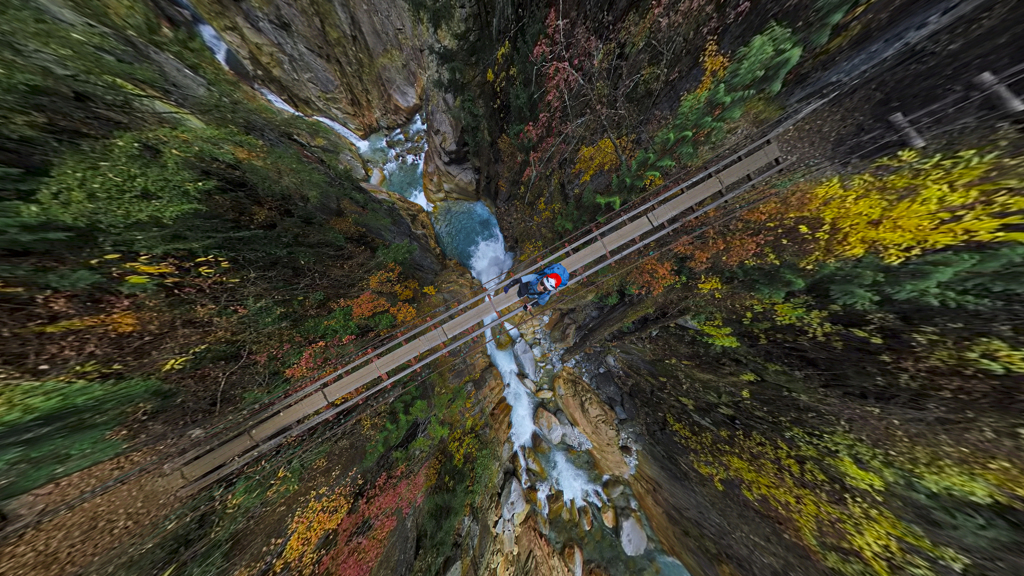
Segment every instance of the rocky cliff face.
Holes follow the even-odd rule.
[[[260,1],[194,0],[195,7],[219,31],[240,61],[249,69],[253,82],[267,87],[305,115],[323,115],[342,122],[364,137],[381,128],[402,125],[425,106],[424,86],[430,66],[425,55],[428,39],[411,17],[403,0],[313,0],[307,3],[278,0]],[[434,203],[446,200],[478,200],[478,172],[463,141],[461,123],[451,117],[454,102],[451,95],[434,95],[426,107],[424,119],[429,128],[423,175],[425,196]]]
[[[375,197],[393,205],[403,221],[408,224],[408,231],[403,224],[396,228],[401,241],[410,241],[416,244],[418,251],[413,260],[414,265],[426,278],[435,274],[441,269],[441,264],[444,260],[444,256],[438,244],[433,226],[426,212],[420,205],[405,198],[398,194],[371,183],[364,183],[361,185]]]
[[[380,127],[393,127],[405,123],[420,109],[424,83],[423,43],[403,0],[312,0],[304,3],[287,0],[194,0],[195,7],[223,36],[226,42],[250,70],[254,81],[269,88],[305,114],[328,116],[344,122],[364,137]]]
[[[432,98],[427,108],[426,115],[428,146],[423,167],[423,186],[425,195],[429,202],[435,203],[446,200],[463,200],[474,201],[478,199],[477,181],[477,171],[471,163],[468,152],[462,138],[462,125],[450,115],[454,102],[451,94],[446,96]]]

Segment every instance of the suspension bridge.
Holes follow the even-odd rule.
[[[514,292],[503,293],[499,285],[485,290],[437,318],[431,319],[381,347],[279,401],[243,422],[221,432],[209,442],[166,465],[169,474],[164,480],[168,488],[195,490],[214,482],[298,434],[366,399],[444,354],[451,347],[461,345],[516,315],[519,310],[519,299]],[[560,261],[573,277],[562,289],[666,236],[689,220],[725,203],[744,191],[781,171],[786,165],[775,138],[781,128],[685,182],[666,191],[602,225],[592,227],[589,233],[545,258],[539,258],[525,273]]]
[[[519,299],[513,291],[505,295],[497,282],[486,282],[492,286],[436,318],[431,319],[352,362],[234,425],[224,425],[199,447],[165,465],[167,488],[191,491],[210,485],[297,435],[367,399],[446,353],[449,348],[460,346],[519,314]],[[606,222],[573,234],[562,244],[562,248],[516,271],[521,275],[560,261],[573,276],[561,289],[585,280],[589,276],[671,234],[693,218],[726,204],[747,190],[782,172],[789,164],[777,145],[779,136],[832,97],[824,98],[781,121],[769,134],[720,161],[686,181],[659,193],[650,194],[615,212]],[[1019,79],[1023,64],[999,75],[1005,82],[986,72],[973,80],[982,90],[955,103],[948,99],[908,117],[896,113],[889,118],[900,136],[888,136],[871,148],[902,138],[908,146],[922,147],[926,144],[909,121],[935,108],[953,110],[990,94],[1000,109],[996,114],[1020,114],[1024,104],[1005,86]]]

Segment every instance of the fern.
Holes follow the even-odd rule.
[[[600,195],[596,195],[595,200],[603,209],[609,204],[611,204],[614,210],[618,210],[620,207],[621,201],[619,196],[615,196],[607,197]]]

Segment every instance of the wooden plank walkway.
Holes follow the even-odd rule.
[[[504,295],[499,287],[481,294],[384,346],[381,350],[354,362],[280,401],[243,424],[225,432],[208,445],[193,451],[166,466],[168,487],[196,489],[209,484],[284,441],[425,365],[442,354],[445,347],[458,346],[517,313],[520,305],[514,291]],[[589,235],[538,263],[534,270],[560,260],[570,273],[579,272],[565,287],[676,229],[689,219],[727,201],[756,183],[778,172],[783,167],[780,151],[770,135],[690,180],[594,231]],[[339,405],[334,405],[340,400],[376,382],[373,387]],[[490,323],[484,321],[496,316]]]

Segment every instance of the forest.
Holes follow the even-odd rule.
[[[380,1],[367,17],[349,0],[275,1],[23,0],[0,7],[0,542],[0,574],[577,574],[1013,575],[1024,571],[1024,421],[1021,416],[1024,361],[1024,150],[1020,118],[971,79],[990,70],[1012,95],[1024,93],[1017,44],[1024,13],[996,2],[805,0],[787,3],[582,0],[562,2]],[[786,158],[779,172],[688,218],[678,230],[558,291],[545,310],[456,347],[357,407],[290,439],[221,481],[196,492],[164,490],[161,469],[218,430],[311,384],[480,293],[477,272],[448,249],[438,214],[387,188],[361,146],[379,130],[427,149],[419,192],[440,207],[430,174],[473,172],[476,197],[493,213],[517,272],[639,207],[768,134]],[[495,351],[522,337],[540,365],[527,418],[536,422],[531,453],[511,442],[519,409]],[[602,502],[562,503],[541,481],[557,475],[552,426],[584,437],[563,452],[582,470],[590,465]],[[417,70],[415,107],[384,113],[366,97],[387,92],[405,64]],[[919,147],[886,118],[906,113],[928,143]],[[220,30],[232,56],[212,54],[202,26]],[[642,555],[627,550],[626,518],[645,534]],[[286,114],[260,88],[290,86]],[[384,84],[352,97],[346,75]],[[527,504],[509,516],[510,484]],[[937,27],[906,43],[920,21]],[[609,472],[608,450],[629,472]],[[420,48],[379,49],[395,38]],[[424,118],[425,136],[408,128]],[[340,133],[319,117],[349,126]]]

